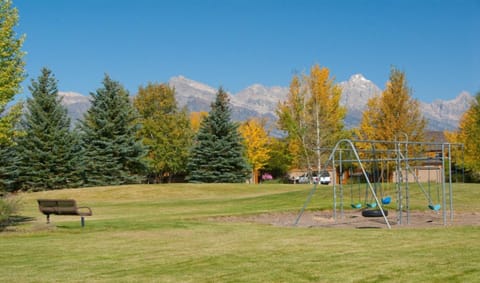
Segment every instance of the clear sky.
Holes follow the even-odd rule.
[[[288,86],[293,74],[307,71],[314,63],[329,68],[337,83],[346,80],[353,74],[360,73],[380,87],[385,87],[392,65],[404,71],[414,96],[427,103],[437,99],[454,99],[462,90],[474,94],[480,90],[480,0],[295,0],[45,0],[12,0],[20,15],[18,33],[27,34],[23,49],[28,53],[26,57],[28,77],[24,84],[24,92],[27,96],[31,79],[37,77],[42,67],[50,68],[58,79],[60,91],[73,91],[87,95],[100,87],[105,73],[123,84],[133,96],[140,85],[145,85],[149,82],[167,82],[171,77],[180,75],[216,87],[222,86],[231,93],[235,93],[255,83],[271,86]]]

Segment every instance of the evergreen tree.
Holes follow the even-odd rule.
[[[0,197],[3,192],[12,192],[19,189],[19,185],[18,178],[19,172],[18,167],[19,161],[19,157],[16,153],[16,146],[11,144],[7,145],[3,144],[5,145],[0,145],[0,160],[3,162],[0,166]]]
[[[91,93],[93,103],[80,124],[81,135],[82,155],[83,159],[82,164],[85,185],[92,186],[137,183],[142,180],[145,167],[143,159],[146,152],[145,148],[137,136],[139,125],[136,121],[137,116],[129,100],[129,93],[117,82],[113,80],[106,74],[103,83],[103,87],[98,89],[95,93]]]
[[[67,115],[67,110],[61,103],[61,99],[58,95],[57,82],[50,70],[43,68],[37,81],[33,80],[29,89],[32,95],[27,101],[27,111],[20,125],[25,134],[18,139],[17,151],[20,157],[19,166],[19,178],[23,188],[31,190],[56,189],[79,186],[78,159],[79,155],[76,136],[70,131],[70,119]]]
[[[165,176],[170,181],[173,176],[186,173],[186,166],[192,139],[192,132],[187,114],[185,109],[181,110],[177,108],[177,103],[175,99],[175,90],[164,84],[153,84],[149,83],[145,88],[140,86],[139,91],[134,100],[134,105],[140,116],[142,127],[139,132],[144,144],[149,147],[148,154],[146,158],[149,164],[148,169],[149,180],[160,183]]]
[[[226,183],[232,183],[245,182],[249,175],[250,169],[246,160],[243,143],[238,128],[238,124],[231,121],[231,111],[227,94],[221,87],[212,106],[208,116],[202,120],[199,131],[196,136],[188,165],[189,174],[189,182]]]

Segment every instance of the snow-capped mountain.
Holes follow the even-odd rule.
[[[474,99],[469,93],[464,91],[458,95],[455,99],[444,101],[446,100],[436,100],[431,103],[421,103],[421,108],[423,111],[425,117],[429,122],[429,128],[433,130],[456,129],[458,126],[459,121],[463,113],[467,110]]]
[[[339,85],[342,89],[342,95],[341,99],[340,104],[347,107],[347,115],[345,121],[346,126],[350,128],[355,127],[360,123],[361,117],[369,99],[376,95],[380,94],[382,90],[372,82],[366,79],[363,75],[359,74],[355,74],[347,81],[339,83]]]
[[[288,92],[288,87],[267,87],[260,84],[255,84],[235,94],[229,93],[232,107],[232,120],[243,121],[251,117],[266,117],[272,125],[277,118],[275,112],[278,103],[286,99]],[[346,126],[350,128],[358,125],[361,119],[361,115],[366,106],[368,100],[375,95],[380,94],[382,90],[372,82],[360,74],[355,74],[347,81],[338,83],[342,90],[341,104],[347,107]],[[452,130],[457,128],[460,117],[469,107],[473,98],[468,92],[462,92],[458,97],[452,100],[437,100],[432,103],[421,103],[422,112],[429,122],[428,129],[433,130]],[[180,107],[186,107],[190,111],[210,111],[210,104],[214,101],[217,89],[202,83],[180,76],[170,78],[168,84],[175,89],[176,98]],[[90,105],[90,97],[71,92],[62,92],[60,93],[73,121],[80,118]]]
[[[74,122],[83,118],[83,114],[88,110],[91,104],[90,100],[90,96],[86,96],[78,93],[72,92],[59,92],[59,95],[62,99],[62,104],[66,107],[72,122],[76,123]]]

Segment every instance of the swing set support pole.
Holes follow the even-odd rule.
[[[317,185],[315,182],[314,186],[311,191],[307,198],[307,199],[304,204],[301,210],[294,223],[294,225],[295,227],[298,223],[306,208],[309,203],[310,202],[313,195],[316,189]]]

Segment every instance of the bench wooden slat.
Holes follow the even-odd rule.
[[[81,217],[82,228],[84,225],[84,216],[92,216],[92,210],[88,207],[77,207],[75,200],[71,199],[38,199],[37,201],[38,203],[40,212],[41,212],[47,216],[47,223],[49,223],[49,218],[51,214],[60,215],[77,215]]]

